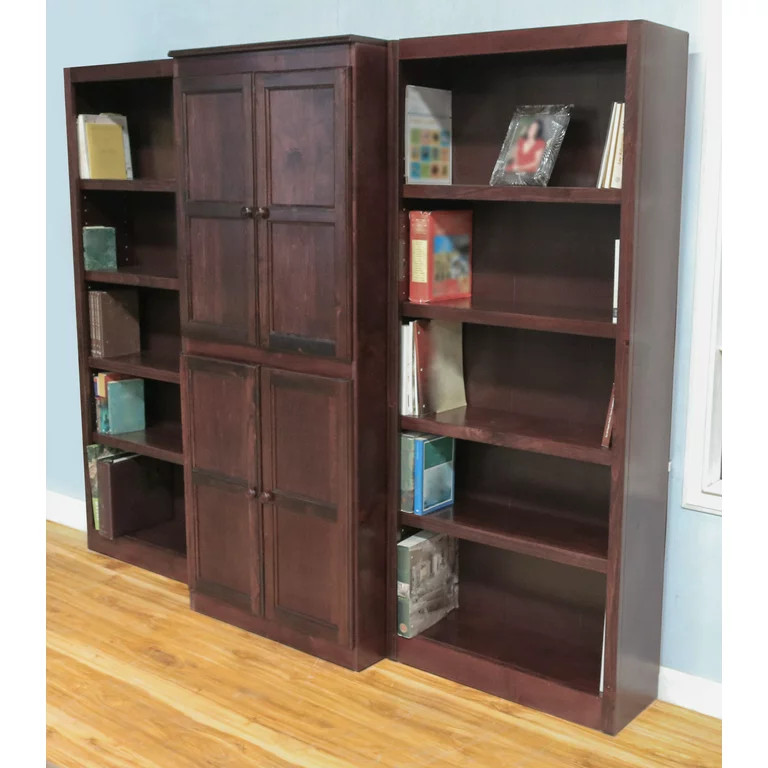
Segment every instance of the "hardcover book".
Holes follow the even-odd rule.
[[[418,515],[424,515],[454,504],[454,466],[455,442],[453,438],[437,436],[426,433],[402,432],[400,438],[401,460],[401,510]]]
[[[134,453],[100,458],[97,462],[97,482],[99,490],[100,522],[99,533],[106,538],[111,539],[174,519],[174,509],[172,493],[172,466]]]
[[[422,531],[401,541],[397,547],[398,632],[402,637],[411,638],[438,622],[458,606],[458,547],[456,539],[442,533]]]
[[[137,289],[115,289],[110,291],[100,290],[92,290],[88,292],[91,340],[91,355],[95,357],[112,357],[140,352],[139,296]]]
[[[410,223],[410,284],[409,297],[411,302],[423,303],[433,301],[467,298],[471,296],[472,222],[472,211],[411,211],[409,215]]]
[[[88,466],[89,482],[91,493],[93,527],[99,532],[101,523],[100,514],[100,492],[98,480],[98,462],[105,457],[124,455],[124,451],[99,444],[94,443],[87,446],[86,451]]]
[[[405,177],[407,183],[422,184],[452,184],[452,92],[447,90],[407,85],[405,96]]]
[[[80,179],[132,179],[133,177],[127,122],[125,116],[113,113],[81,114],[77,116],[77,126]]]
[[[132,432],[145,429],[144,380],[139,378],[130,378],[126,379],[107,381],[107,405],[109,434],[118,434]]]
[[[85,226],[82,231],[84,260],[84,267],[86,271],[117,271],[116,236],[114,227],[98,226]]]

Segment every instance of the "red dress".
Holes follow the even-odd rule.
[[[525,167],[534,161],[537,153],[544,149],[546,145],[545,141],[541,139],[536,139],[532,144],[528,152],[524,151],[523,146],[526,141],[525,136],[518,141],[516,154],[515,158],[509,161],[505,170],[515,172],[521,166]]]

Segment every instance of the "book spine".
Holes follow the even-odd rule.
[[[615,406],[615,382],[612,387],[605,423],[601,443],[602,448],[608,448],[610,447]]]
[[[431,289],[429,272],[430,256],[430,230],[431,216],[430,212],[414,211],[409,213],[410,225],[410,285],[409,292],[410,302],[427,303],[431,297]]]
[[[103,330],[102,301],[102,295],[98,292],[91,291],[89,295],[90,326],[91,340],[91,355],[95,357],[103,357],[104,353]]]
[[[618,318],[618,304],[619,282],[620,252],[620,240],[616,238],[615,242],[614,265],[613,303],[612,306],[612,322],[616,325]]]
[[[414,514],[421,515],[424,511],[424,496],[423,492],[424,470],[424,439],[414,439]]]
[[[601,163],[596,186],[600,188],[604,186],[605,174],[609,149],[611,142],[611,137],[613,133],[617,104],[615,101],[613,105],[602,156]]]
[[[624,125],[625,106],[622,102],[619,109],[618,126],[615,155],[612,174],[610,183],[610,187],[616,189],[621,189],[622,185],[623,161]]]
[[[90,179],[89,166],[87,152],[87,145],[85,133],[85,125],[86,119],[85,115],[78,115],[77,121],[78,154],[79,164],[79,173],[80,179]]]
[[[99,534],[106,538],[111,540],[114,538],[111,493],[111,486],[110,465],[108,461],[97,461],[97,471],[99,494],[99,515],[100,521],[99,530]]]
[[[620,111],[621,103],[616,103],[615,107],[616,109],[610,139],[609,149],[604,178],[601,186],[604,188],[610,188],[610,183],[612,178],[617,144]]]

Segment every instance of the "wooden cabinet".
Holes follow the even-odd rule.
[[[193,608],[357,670],[384,656],[386,648],[386,344],[387,226],[386,203],[386,47],[378,42],[353,37],[174,53],[180,177],[177,214],[182,265],[183,409],[191,598]]]

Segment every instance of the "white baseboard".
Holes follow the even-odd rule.
[[[87,529],[85,501],[52,491],[46,491],[46,519],[63,525],[83,531]]]
[[[722,683],[688,674],[674,669],[661,666],[659,672],[658,698],[663,701],[707,715],[722,719]]]

